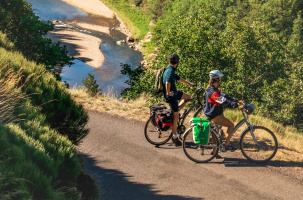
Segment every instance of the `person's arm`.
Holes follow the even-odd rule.
[[[165,87],[166,85],[166,95],[171,96],[175,95],[174,94],[174,92],[170,91],[171,85],[171,83],[170,82],[166,82]]]
[[[180,77],[179,81],[182,83],[184,83],[190,86],[193,86],[193,83],[189,82],[184,79]]]
[[[168,70],[164,72],[167,73],[166,76],[165,81],[164,79],[166,91],[166,95],[171,96],[175,95],[173,94],[175,93],[171,91],[171,83],[173,79],[173,70],[169,68],[170,69],[165,69]]]
[[[221,96],[222,96],[231,101],[235,101],[238,102],[238,100],[236,98],[232,97],[229,96],[224,93],[221,92]]]
[[[230,100],[228,97],[227,99],[225,94],[224,97],[221,92],[218,91],[214,93],[213,94],[210,98],[212,102],[215,102],[224,106],[231,108],[235,108],[239,107],[237,99],[236,101]]]

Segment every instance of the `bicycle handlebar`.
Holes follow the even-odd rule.
[[[199,86],[195,93],[196,93],[196,96],[198,101],[202,106],[202,103],[199,97],[199,94],[205,90],[203,88]]]

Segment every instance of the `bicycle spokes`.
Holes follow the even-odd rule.
[[[255,127],[252,131],[248,131],[244,133],[243,134],[240,143],[241,149],[244,156],[250,160],[254,162],[265,162],[271,159],[275,154],[277,150],[278,146],[276,138],[273,133],[269,130],[263,127]]]

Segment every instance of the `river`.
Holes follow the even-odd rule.
[[[89,30],[82,28],[76,27],[79,32],[95,36],[102,39],[100,50],[103,53],[104,61],[100,67],[96,68],[76,59],[71,67],[65,66],[62,70],[61,74],[62,80],[67,82],[70,86],[70,88],[77,86],[82,86],[82,80],[87,77],[87,74],[90,73],[94,75],[97,82],[104,93],[110,92],[112,94],[118,95],[128,86],[125,82],[128,78],[127,76],[120,73],[121,69],[121,63],[125,64],[126,63],[134,67],[138,66],[143,59],[142,53],[131,48],[126,44],[116,42],[121,40],[125,40],[127,36],[117,29],[119,22],[117,19],[112,19],[109,23],[108,20],[110,19],[99,16],[90,15],[82,11],[77,8],[59,0],[27,0],[30,4],[31,2],[34,13],[43,21],[48,21],[59,20],[67,24],[72,21],[75,20],[80,23],[88,23],[96,25],[112,24],[108,35],[103,32],[99,32],[95,30]]]

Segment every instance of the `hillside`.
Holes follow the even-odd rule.
[[[4,1],[0,0],[0,7],[0,137],[1,156],[0,173],[1,182],[0,187],[0,199],[96,199],[98,194],[94,181],[89,176],[85,175],[81,160],[76,151],[74,145],[87,135],[89,131],[85,127],[88,117],[82,106],[78,105],[73,101],[64,84],[59,81],[61,77],[56,77],[48,70],[56,65],[68,64],[72,58],[67,56],[65,48],[53,43],[43,35],[53,28],[51,24],[41,22],[33,13],[30,6],[24,0]]]

